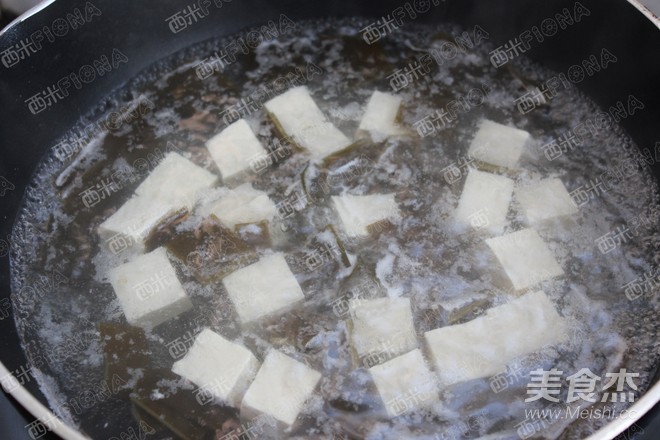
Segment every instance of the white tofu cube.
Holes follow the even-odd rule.
[[[380,363],[371,359],[388,358],[411,350],[417,346],[417,341],[409,298],[392,298],[386,297],[366,300],[360,299],[349,300],[349,311],[352,323],[351,340],[352,344],[360,358],[366,358],[368,364]]]
[[[565,340],[567,333],[566,322],[557,312],[554,306],[544,292],[538,291],[527,294],[508,303],[488,310],[485,315],[462,324],[438,328],[425,333],[425,338],[433,364],[441,386],[447,386],[464,381],[491,376],[504,371],[507,365],[516,358],[541,350],[545,346],[557,344]]]
[[[357,195],[346,194],[339,196],[332,196],[332,200],[343,224],[346,234],[350,236],[364,236],[369,234],[368,226],[373,224],[381,220],[397,218],[400,214],[393,193],[389,194]]]
[[[420,349],[416,349],[382,364],[374,367],[369,370],[389,416],[394,417],[407,413],[428,405],[438,400],[439,395],[438,390],[437,380],[428,367]]]
[[[238,224],[253,223],[258,223],[262,221],[270,221],[277,213],[277,209],[266,193],[255,189],[248,182],[232,190],[228,190],[217,200],[203,206],[198,210],[199,214],[205,217],[214,214],[226,227],[233,228]]]
[[[268,153],[263,147],[248,124],[243,118],[226,127],[224,130],[207,141],[206,146],[219,169],[224,181],[236,177],[250,168],[250,160],[258,156],[264,156]]]
[[[168,203],[149,197],[134,197],[129,200],[99,226],[98,232],[101,237],[109,246],[114,253],[118,253],[134,245],[141,253],[144,245],[144,241],[152,230],[167,218],[176,214],[177,210]]]
[[[306,365],[291,358],[272,348],[268,353],[254,380],[245,394],[241,406],[241,417],[249,420],[262,415],[271,417],[277,420],[280,428],[285,429],[293,425],[302,409],[305,402],[309,399],[321,378],[321,374]]]
[[[477,132],[471,143],[468,154],[478,160],[490,164],[502,167],[511,168],[515,168],[526,144],[530,137],[528,132],[487,120],[483,120],[480,124]]]
[[[516,198],[520,204],[525,215],[529,223],[535,223],[556,217],[569,216],[577,213],[578,209],[565,187],[560,179],[556,178],[552,178],[543,180],[534,185],[529,186],[516,189]]]
[[[185,209],[191,209],[199,196],[201,191],[209,188],[218,180],[216,176],[175,153],[168,153],[162,161],[138,187],[135,192],[136,196],[130,199],[111,216],[99,226],[99,235],[108,242],[111,249],[115,253],[120,239],[123,248],[137,244],[140,251],[143,247],[143,242],[153,228],[167,218]]]
[[[238,407],[247,388],[259,369],[259,362],[250,350],[239,344],[231,342],[220,335],[206,328],[197,336],[193,345],[182,359],[174,363],[172,371],[197,385],[200,391],[234,407]]]
[[[512,197],[514,182],[509,178],[502,176],[470,169],[461,195],[456,213],[456,219],[461,223],[477,229],[485,228],[493,232],[501,232],[506,223],[506,217]]]
[[[131,261],[110,270],[108,276],[122,307],[127,320],[131,324],[141,326],[155,326],[170,319],[191,308],[192,304],[177,277],[175,271],[168,259],[166,249],[161,247],[147,254],[140,255]]]
[[[308,88],[304,86],[300,86],[291,89],[265,103],[265,107],[271,116],[286,134],[291,137],[296,144],[310,152],[313,158],[320,159],[349,147],[353,143],[344,134],[330,123],[311,97]]]
[[[173,207],[184,207],[190,209],[195,203],[203,191],[211,187],[217,180],[217,176],[210,172],[194,164],[177,153],[170,152],[164,158],[138,187],[135,192],[138,196],[157,199],[169,204]]]
[[[367,104],[365,112],[360,122],[359,129],[369,132],[374,141],[380,141],[386,137],[404,134],[406,131],[395,122],[401,105],[401,98],[394,95],[377,91],[374,91]]]
[[[278,253],[264,257],[255,263],[235,271],[223,279],[223,283],[242,323],[248,323],[268,315],[281,313],[293,307],[305,299],[301,288],[286,261],[283,254]]]
[[[563,270],[559,265],[554,256],[535,230],[531,229],[524,229],[510,234],[485,240],[487,245],[491,248],[512,284],[516,290],[527,288],[540,282],[564,274]]]

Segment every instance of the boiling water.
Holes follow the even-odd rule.
[[[535,140],[510,176],[519,184],[546,177],[559,177],[570,192],[623,165],[638,149],[616,125],[596,130],[579,146],[550,161],[540,148],[581,122],[594,119],[598,108],[574,88],[561,91],[556,97],[525,116],[516,110],[514,100],[532,87],[556,75],[521,58],[497,70],[489,62],[490,45],[482,32],[467,31],[474,47],[459,47],[453,38],[464,31],[450,27],[430,28],[409,24],[376,44],[366,45],[358,31],[368,23],[352,20],[302,23],[203,79],[195,74],[198,62],[224,47],[228,41],[212,41],[185,51],[151,68],[98,106],[84,123],[107,127],[86,136],[75,158],[45,157],[28,192],[14,234],[27,244],[14,251],[12,261],[17,327],[42,389],[59,415],[99,439],[139,432],[139,417],[153,429],[148,438],[171,438],[175,435],[133,407],[130,393],[139,390],[155,403],[175,392],[194,393],[194,387],[167,371],[181,354],[175,342],[187,342],[205,326],[250,348],[260,360],[272,346],[320,371],[324,378],[302,412],[290,438],[459,439],[495,434],[495,438],[515,438],[526,409],[542,407],[542,402],[524,403],[530,370],[555,367],[569,375],[585,367],[601,377],[622,367],[640,373],[637,396],[647,388],[657,363],[657,295],[627,300],[622,285],[656,270],[658,262],[658,195],[647,169],[638,165],[583,206],[571,220],[549,221],[536,228],[566,273],[540,285],[571,325],[570,341],[516,360],[506,388],[494,390],[488,377],[442,389],[437,405],[392,419],[386,416],[364,360],[356,357],[349,344],[347,318],[341,306],[351,297],[410,296],[421,348],[425,330],[475,319],[489,308],[510,301],[515,294],[497,286],[492,275],[495,266],[483,242],[488,234],[458,230],[451,219],[465,179],[448,179],[447,166],[462,163],[479,119],[486,118],[529,131]],[[220,280],[204,282],[185,260],[170,258],[195,308],[141,335],[127,328],[120,306],[106,277],[108,270],[132,258],[133,249],[113,254],[96,233],[98,225],[122,205],[166,151],[174,150],[213,172],[218,172],[203,144],[226,125],[227,110],[249,96],[272,97],[295,85],[307,85],[319,106],[340,130],[352,137],[372,90],[391,91],[389,74],[419,61],[426,67],[397,94],[403,98],[402,125],[411,129],[410,136],[362,143],[330,163],[311,163],[302,151],[286,148],[276,164],[247,178],[277,204],[296,192],[308,195],[308,203],[288,218],[277,218],[270,224],[270,246],[258,243],[250,250],[253,259],[270,247],[287,254],[287,260],[307,297],[304,306],[250,328],[242,328]],[[346,191],[356,194],[394,193],[402,216],[363,241],[345,239],[329,197]],[[236,409],[193,401],[175,409],[202,439],[220,437],[240,423]],[[483,102],[461,107],[455,120],[425,138],[415,134],[416,121],[469,95],[474,88],[482,91]],[[579,439],[608,420],[554,421],[536,435]],[[258,102],[244,116],[270,152],[280,145],[276,129]],[[122,179],[99,200],[83,197],[85,189],[100,187],[129,166],[141,177]],[[115,342],[132,353],[128,367],[108,357],[109,323],[116,323]],[[198,228],[202,219],[191,214],[167,234],[154,238],[151,247]],[[631,231],[615,250],[600,252],[598,238],[625,226]],[[338,246],[343,250],[310,269],[307,256],[324,245]],[[514,205],[505,233],[521,229],[523,218]],[[107,112],[132,106],[134,114],[108,124]],[[438,48],[457,47],[450,57]],[[80,131],[72,131],[68,141],[81,138]],[[618,411],[629,404],[616,403]]]

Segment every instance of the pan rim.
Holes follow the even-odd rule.
[[[1,37],[15,26],[25,20],[51,5],[56,0],[44,0],[43,2],[39,3],[26,11],[15,19],[4,28],[0,30],[0,37]]]
[[[660,17],[657,16],[639,0],[626,0],[641,12],[653,23],[660,29]]]
[[[33,416],[51,431],[66,440],[91,440],[91,438],[84,435],[79,431],[65,422],[44,405],[21,384],[17,382],[17,386],[7,389],[4,384],[2,386],[5,392],[12,396],[17,401]],[[6,377],[6,375],[11,374],[4,364],[0,360],[0,377]]]

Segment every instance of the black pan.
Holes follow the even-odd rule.
[[[213,37],[229,35],[250,26],[259,25],[284,13],[294,20],[322,17],[382,17],[405,2],[356,0],[348,2],[315,2],[300,0],[226,0],[221,8],[183,31],[173,34],[168,28],[166,20],[172,13],[194,3],[189,0],[128,1],[122,0],[94,0],[91,4],[102,12],[88,23],[51,41],[44,41],[42,48],[14,65],[0,65],[0,359],[7,371],[15,371],[26,364],[14,324],[13,311],[8,302],[10,295],[9,261],[10,247],[22,245],[11,236],[12,226],[26,187],[41,157],[105,96],[152,63],[194,43]],[[591,13],[590,17],[532,48],[526,55],[555,71],[566,71],[575,60],[581,60],[605,47],[619,56],[619,61],[600,74],[586,78],[578,87],[601,106],[605,108],[632,95],[643,97],[645,109],[619,122],[639,147],[658,150],[660,111],[660,33],[657,22],[637,2],[620,0],[581,0]],[[421,23],[453,22],[469,29],[478,24],[487,29],[496,46],[504,43],[565,7],[573,9],[575,2],[566,0],[531,1],[527,0],[447,0],[416,19]],[[79,90],[72,88],[69,96],[57,103],[54,108],[32,114],[25,102],[34,92],[54,83],[76,68],[111,51],[117,47],[130,61]],[[84,11],[88,2],[80,0],[57,0],[27,13],[0,34],[0,54],[45,26],[52,27],[55,20],[77,7]],[[13,390],[14,396],[35,413],[41,411],[37,402],[46,405],[46,400],[39,390],[35,381],[23,378],[24,386]],[[660,400],[660,391],[657,372],[655,386],[636,404],[641,416]],[[599,438],[613,438],[633,420],[607,426]],[[55,431],[67,438],[78,438],[72,430],[55,423]],[[651,169],[660,182],[660,164],[656,161]]]

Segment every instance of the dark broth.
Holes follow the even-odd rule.
[[[494,286],[481,233],[457,233],[451,221],[465,178],[451,184],[445,179],[444,168],[464,157],[479,120],[486,118],[529,131],[535,142],[511,176],[518,184],[540,177],[560,177],[569,192],[623,163],[637,148],[617,126],[600,130],[578,147],[550,162],[538,148],[596,114],[598,107],[572,87],[529,114],[521,115],[513,103],[527,88],[554,75],[522,58],[499,70],[490,66],[488,41],[481,41],[450,59],[438,57],[426,73],[398,93],[403,98],[402,125],[412,128],[416,121],[476,88],[489,90],[484,103],[460,114],[454,123],[428,137],[413,135],[379,142],[366,142],[325,164],[310,164],[307,156],[298,149],[261,173],[251,173],[247,180],[278,204],[293,191],[307,192],[312,202],[293,216],[270,223],[270,241],[251,243],[245,252],[247,262],[271,247],[284,253],[306,296],[303,307],[243,330],[219,278],[204,283],[175,251],[185,252],[185,244],[171,239],[189,236],[202,220],[192,215],[150,239],[150,247],[169,243],[178,275],[195,308],[143,334],[128,326],[105,273],[130,258],[131,250],[114,255],[98,237],[97,226],[123,204],[166,151],[175,150],[213,172],[218,172],[203,144],[225,126],[222,112],[267,83],[273,96],[294,85],[306,84],[323,112],[349,137],[356,131],[363,108],[373,90],[390,91],[388,76],[463,32],[450,26],[431,28],[410,24],[371,46],[363,43],[359,31],[367,22],[350,20],[304,22],[201,81],[194,72],[197,62],[223,47],[226,41],[207,42],[180,53],[149,69],[102,105],[99,109],[118,109],[132,102],[150,103],[139,116],[91,139],[74,159],[45,158],[29,190],[14,232],[28,244],[14,251],[12,261],[17,327],[42,389],[59,415],[96,438],[108,438],[139,429],[139,418],[155,429],[150,440],[176,437],[159,422],[137,410],[134,401],[162,403],[170,421],[197,438],[212,438],[240,424],[237,410],[217,404],[199,405],[194,387],[169,371],[178,352],[172,345],[207,327],[250,348],[261,361],[268,348],[275,347],[323,373],[323,379],[299,420],[290,438],[470,438],[499,433],[502,438],[516,438],[516,425],[525,419],[525,389],[531,369],[555,367],[571,374],[586,366],[600,376],[623,366],[640,373],[638,394],[647,388],[657,363],[658,305],[654,296],[628,301],[621,286],[658,266],[658,196],[647,169],[640,168],[581,208],[572,222],[552,222],[535,227],[565,270],[565,276],[540,284],[570,323],[573,337],[567,343],[521,358],[514,364],[523,374],[505,390],[495,394],[485,378],[441,389],[439,405],[392,419],[387,418],[364,361],[353,355],[347,335],[347,317],[338,311],[337,300],[350,297],[410,296],[421,348],[424,331],[469,320],[512,298],[512,293]],[[357,193],[394,193],[403,217],[361,241],[345,239],[329,197],[347,190]],[[127,180],[92,207],[86,207],[80,193],[108,179],[126,165],[138,165],[142,177]],[[632,238],[611,253],[600,253],[594,240],[634,219],[642,219]],[[606,420],[557,421],[543,432],[549,437],[582,438]],[[263,145],[273,151],[280,136],[261,107],[247,115]],[[342,253],[313,271],[304,263],[307,255],[322,244],[339,240]],[[522,215],[513,207],[505,233],[522,227]],[[280,91],[270,87],[280,77],[286,78]]]

